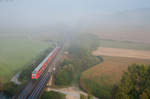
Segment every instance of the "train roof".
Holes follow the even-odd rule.
[[[42,68],[42,66],[48,59],[53,53],[54,51],[55,53],[55,50],[59,47],[56,47],[53,51],[49,53],[45,59],[36,67],[32,73],[34,73],[38,71],[39,71],[40,68]]]

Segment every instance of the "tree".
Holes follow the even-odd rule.
[[[57,85],[70,85],[73,78],[73,66],[70,64],[65,66],[64,65],[63,69],[60,70],[59,73],[56,74],[56,78],[55,83]]]
[[[115,95],[115,99],[130,99],[128,95],[123,92],[119,92]]]
[[[115,97],[113,98],[118,99],[131,99],[129,98],[134,99],[149,99],[150,97],[150,66],[142,65],[134,64],[128,67],[128,72],[125,72],[122,78],[121,82],[118,86],[118,88],[115,93]]]
[[[149,99],[148,95],[146,95],[148,94],[144,92],[140,95],[140,99]]]

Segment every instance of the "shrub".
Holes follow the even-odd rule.
[[[4,91],[5,95],[10,96],[12,96],[16,94],[18,88],[18,84],[17,86],[16,84],[12,82],[7,82],[9,83],[4,84]]]
[[[87,97],[85,95],[81,94],[80,95],[80,99],[87,99]]]
[[[65,99],[65,95],[64,94],[52,91],[48,92],[46,92],[46,91],[42,94],[41,99]]]

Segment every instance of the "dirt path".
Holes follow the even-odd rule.
[[[66,99],[80,99],[80,94],[82,94],[86,96],[87,96],[87,93],[84,92],[75,87],[69,87],[67,88],[57,89],[53,88],[49,88],[48,91],[53,91],[65,94],[66,95]],[[95,98],[95,97],[92,99],[97,99],[99,98]]]
[[[19,77],[21,72],[18,72],[17,74],[12,77],[11,81],[14,82],[14,83],[19,85],[20,84],[22,83],[19,81],[18,82],[18,77]]]

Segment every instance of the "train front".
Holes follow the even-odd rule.
[[[33,71],[31,75],[31,77],[33,80],[37,80],[38,78],[38,72],[34,71]]]

